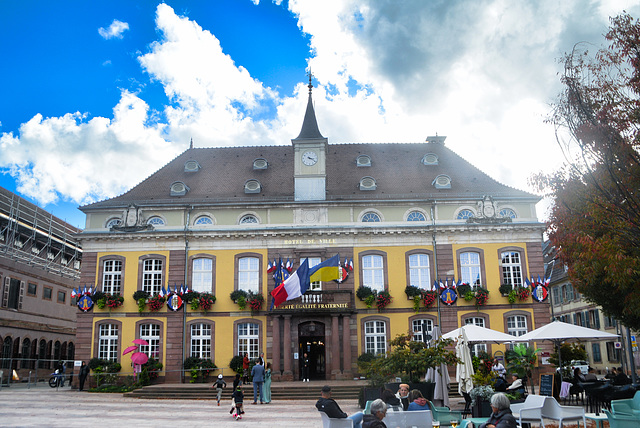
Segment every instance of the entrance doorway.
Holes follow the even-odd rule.
[[[309,360],[309,377],[313,380],[326,380],[326,356],[325,345],[324,324],[315,322],[310,322],[299,325],[299,373],[298,378],[302,380],[302,368],[305,352]]]

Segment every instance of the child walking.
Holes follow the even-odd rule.
[[[239,384],[234,392],[233,391],[232,397],[235,408],[235,413],[233,413],[233,417],[237,420],[242,419],[241,415],[245,413],[243,409],[243,403],[244,395],[241,389],[241,385]],[[234,410],[232,407],[232,411]]]
[[[226,383],[223,378],[223,374],[219,374],[217,379],[213,386],[217,391],[217,405],[220,406],[220,403],[222,394],[222,390],[225,386],[226,388]]]

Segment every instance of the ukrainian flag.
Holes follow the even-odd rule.
[[[317,265],[309,269],[310,280],[311,282],[320,281],[329,281],[336,280],[342,277],[340,266],[340,261],[339,254],[336,255]]]

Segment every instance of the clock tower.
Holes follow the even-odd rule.
[[[301,131],[297,138],[291,140],[294,148],[294,167],[295,201],[324,201],[326,198],[326,163],[328,139],[322,136],[319,130],[312,101],[312,91],[311,74],[309,77],[309,93],[308,102]]]

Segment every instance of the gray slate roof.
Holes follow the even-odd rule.
[[[329,144],[327,151],[326,188],[327,201],[383,200],[476,199],[488,194],[497,199],[522,199],[537,202],[538,196],[501,184],[440,143],[366,144]],[[132,203],[145,205],[149,204],[252,203],[294,201],[294,150],[292,145],[280,146],[190,148],[126,193],[110,199],[81,207],[82,211],[125,206]],[[262,184],[262,192],[258,194],[244,194],[244,183],[250,179],[256,179]],[[437,189],[431,184],[439,174],[447,174],[451,179],[451,189]],[[170,186],[178,180],[189,186],[189,192],[183,196],[170,196]],[[360,191],[359,181],[366,176],[374,177],[378,189],[371,191]],[[437,154],[439,161],[438,165],[424,166],[420,161],[426,153]],[[361,153],[371,157],[371,167],[356,167],[356,159]],[[190,160],[196,160],[202,168],[197,172],[184,172],[184,164]],[[267,170],[253,170],[253,161],[257,158],[265,158],[269,164]]]

